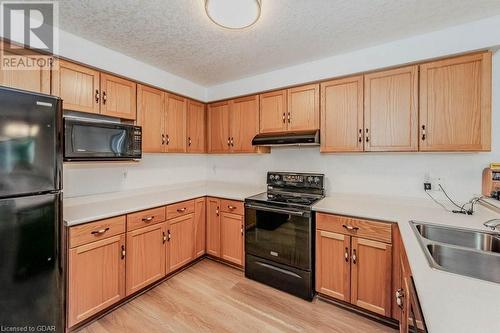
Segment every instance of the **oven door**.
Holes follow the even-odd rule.
[[[142,154],[141,149],[141,128],[136,126],[124,124],[77,120],[69,118],[65,118],[65,131],[64,158],[66,161],[105,160],[123,160],[140,159]]]
[[[247,202],[245,206],[245,252],[248,254],[308,271],[312,271],[312,253],[313,221],[311,212],[305,211],[291,210],[287,208],[282,208]]]

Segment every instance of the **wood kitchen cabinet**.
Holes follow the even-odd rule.
[[[364,151],[418,151],[418,65],[405,67],[372,73],[365,75],[364,96]]]
[[[208,109],[208,151],[211,153],[226,153],[230,151],[230,134],[229,123],[230,101],[225,101],[223,102],[209,104]]]
[[[168,228],[167,232],[168,246],[167,252],[168,260],[168,273],[172,272],[185,265],[194,259],[195,242],[194,238],[195,232],[195,217],[194,213],[183,215],[184,216],[177,217],[168,221]]]
[[[159,223],[127,232],[127,248],[126,271],[126,294],[130,295],[158,280],[164,277],[166,273],[166,262],[165,258],[166,252],[166,243],[167,239],[166,232],[166,223]]]
[[[125,296],[125,234],[120,234],[69,249],[68,268],[68,327],[71,327],[119,301]]]
[[[427,63],[420,65],[420,151],[491,151],[491,52],[485,52]]]
[[[0,85],[39,93],[50,94],[51,86],[50,82],[51,70],[52,69],[36,65],[36,60],[39,56],[33,55],[34,51],[21,48],[17,49],[7,49],[7,42],[0,42],[2,50],[0,61],[4,61],[4,57],[15,56],[15,59],[18,59],[17,63],[22,61],[29,64],[34,63],[32,67],[34,69],[26,70],[22,69],[8,70],[4,69],[0,70]],[[48,61],[53,58],[47,58]]]
[[[241,266],[243,265],[243,228],[244,220],[242,215],[233,214],[233,213],[222,212],[220,218],[220,233],[221,253],[220,257],[225,260],[234,264]]]
[[[102,73],[100,75],[101,97],[101,114],[114,117],[132,120],[136,120],[136,83],[132,81],[108,74]]]
[[[311,84],[268,93],[260,94],[261,104],[260,115],[261,119],[260,124],[260,133],[266,133],[292,131],[309,131],[319,129],[320,118],[319,120],[320,110],[319,111],[320,88],[319,84]]]
[[[163,91],[147,86],[138,84],[137,89],[137,121],[140,126],[142,126],[142,150],[146,153],[159,153],[165,151],[164,120],[164,112],[165,94]]]
[[[220,210],[221,200],[217,198],[207,197],[207,219],[206,244],[206,248],[207,254],[217,257],[220,257],[220,234],[221,230],[220,225]]]
[[[287,89],[265,93],[260,95],[260,133],[268,133],[285,132],[287,129]]]
[[[206,118],[205,105],[201,103],[191,100],[187,100],[187,124],[186,128],[187,140],[187,153],[202,153],[206,152]]]
[[[344,301],[386,317],[391,317],[392,301],[391,297],[392,289],[392,232],[391,225],[387,223],[357,219],[334,215],[318,213],[317,217],[316,270],[316,292]]]
[[[195,210],[194,214],[195,218],[194,222],[195,244],[195,258],[199,258],[206,253],[206,215],[207,211],[206,206],[206,199],[204,196],[203,198],[199,198],[195,200]]]
[[[186,139],[186,115],[187,105],[186,98],[171,94],[166,93],[165,101],[166,105],[165,120],[165,147],[167,152],[179,153],[186,152],[186,148],[187,144]]]
[[[364,137],[363,133],[364,125],[364,108],[363,104],[364,98],[364,85],[363,76],[361,75],[321,83],[321,143],[320,152],[350,152],[363,151],[364,147]]]

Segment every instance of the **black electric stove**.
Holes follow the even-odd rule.
[[[314,215],[311,211],[313,205],[324,197],[324,174],[299,173],[269,172],[267,176],[268,187],[266,192],[245,199],[245,254],[246,258],[245,273],[247,277],[274,287],[308,300],[312,299],[314,295],[314,236],[315,222]]]

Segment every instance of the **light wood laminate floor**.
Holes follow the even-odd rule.
[[[208,259],[204,259],[156,287],[119,308],[79,331],[79,333],[137,333],[174,332],[178,333],[199,332],[234,332],[238,333],[273,332],[388,332],[395,333],[393,329],[318,299],[311,303],[245,278],[243,272]]]

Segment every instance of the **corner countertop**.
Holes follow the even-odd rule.
[[[314,206],[314,211],[372,219],[397,223],[401,234],[412,272],[423,313],[429,332],[433,333],[450,332],[492,332],[498,330],[498,324],[500,320],[499,302],[500,296],[500,284],[493,283],[450,273],[431,268],[419,243],[416,236],[410,226],[409,221],[413,220],[465,228],[489,230],[482,225],[485,221],[494,218],[500,218],[500,214],[478,204],[475,214],[471,216],[449,213],[429,200],[417,198],[408,198],[370,195],[332,194]]]
[[[80,197],[64,198],[63,209],[64,219],[66,226],[72,226],[98,220],[156,207],[192,199],[204,196],[210,196],[242,201],[247,197],[260,193],[265,191],[265,186],[259,187],[246,184],[227,183],[219,182],[195,182],[166,186],[135,189],[120,192],[106,193]]]

